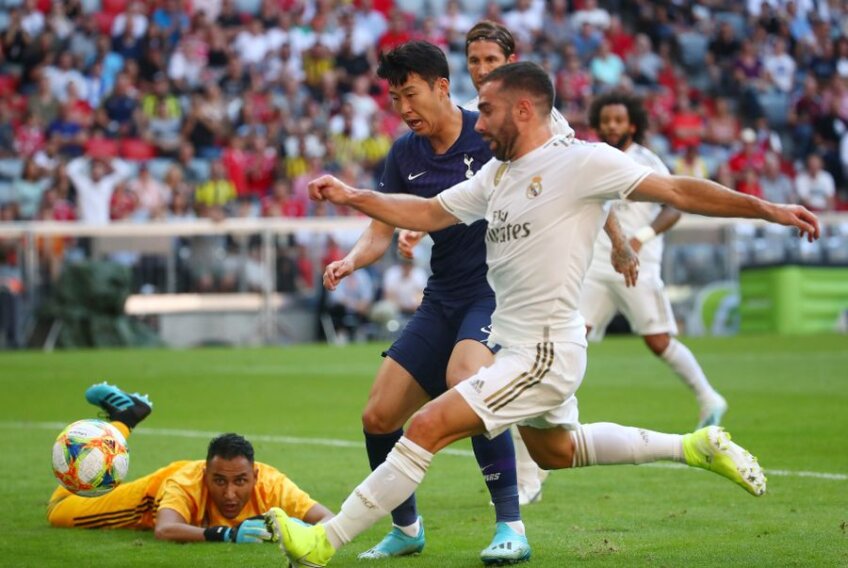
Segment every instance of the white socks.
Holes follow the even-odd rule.
[[[639,464],[663,460],[683,462],[682,435],[661,433],[632,427],[627,427],[612,423],[595,423],[583,425],[570,433],[575,445],[573,467],[584,467],[596,465]]]
[[[423,479],[434,455],[402,436],[387,457],[384,463],[378,467],[362,482],[344,502],[338,515],[325,523],[326,534],[332,546],[336,549],[349,542],[399,505],[414,492]]]
[[[711,401],[721,397],[710,385],[703,371],[691,351],[684,345],[672,337],[669,344],[660,357],[674,370],[693,391],[700,406],[704,406]]]

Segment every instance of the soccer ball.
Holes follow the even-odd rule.
[[[107,493],[120,484],[127,474],[129,463],[129,454],[126,440],[119,430],[109,423],[102,420],[92,419],[84,419],[72,423],[61,432],[54,443],[52,453],[52,463],[54,475],[65,488],[79,496],[94,497]]]

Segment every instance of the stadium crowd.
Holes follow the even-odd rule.
[[[465,67],[464,34],[480,18],[502,21],[515,34],[520,58],[538,62],[548,70],[556,88],[558,106],[581,138],[594,139],[586,114],[593,96],[610,89],[631,89],[645,98],[650,123],[649,144],[676,173],[713,178],[730,187],[778,202],[799,202],[818,212],[848,207],[848,7],[837,0],[658,1],[650,0],[353,0],[4,0],[0,12],[0,222],[20,220],[80,221],[91,224],[203,218],[348,216],[351,212],[308,202],[305,183],[328,171],[356,186],[375,186],[391,143],[407,127],[391,110],[386,85],[374,75],[378,52],[412,39],[425,39],[445,49],[451,64],[453,94],[459,104],[476,95]],[[182,288],[199,291],[261,288],[250,279],[250,264],[232,261],[233,246],[224,239],[197,239],[184,245],[193,262]],[[344,238],[307,244],[294,239],[284,248],[289,288],[313,290],[322,265],[344,255]],[[57,238],[42,244],[41,254],[51,275],[81,244]],[[18,264],[15,243],[0,242],[0,262],[10,274]]]

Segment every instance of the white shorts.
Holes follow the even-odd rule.
[[[575,394],[582,381],[586,367],[586,348],[578,344],[545,342],[541,344],[502,349],[496,354],[495,361],[490,367],[484,367],[476,374],[455,387],[458,393],[462,396],[484,423],[487,437],[493,438],[514,424],[543,429],[559,427],[574,431],[579,425],[578,403]]]
[[[602,337],[604,331],[619,310],[627,319],[634,333],[641,336],[665,333],[676,335],[678,331],[670,302],[664,290],[664,285],[660,277],[649,274],[640,274],[635,287],[626,288],[623,277],[598,277],[589,273],[584,280],[580,305],[580,310],[586,321],[587,326],[593,327],[592,335],[593,339]]]

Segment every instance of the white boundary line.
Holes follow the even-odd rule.
[[[365,444],[360,442],[336,439],[295,437],[289,436],[253,434],[245,434],[245,438],[253,442],[265,442],[286,445],[313,445],[333,447],[363,449]],[[150,436],[184,438],[208,440],[222,432],[181,429],[152,428],[146,427],[136,432],[132,436]],[[848,481],[848,474],[806,471],[778,470],[769,470],[765,471],[768,476],[811,478],[838,481]],[[31,429],[61,431],[67,424],[59,422],[0,421],[0,428],[10,430],[27,430]],[[468,450],[446,448],[438,453],[456,456],[473,457],[473,453]],[[687,467],[681,464],[665,462],[642,464],[642,467],[675,468]]]

